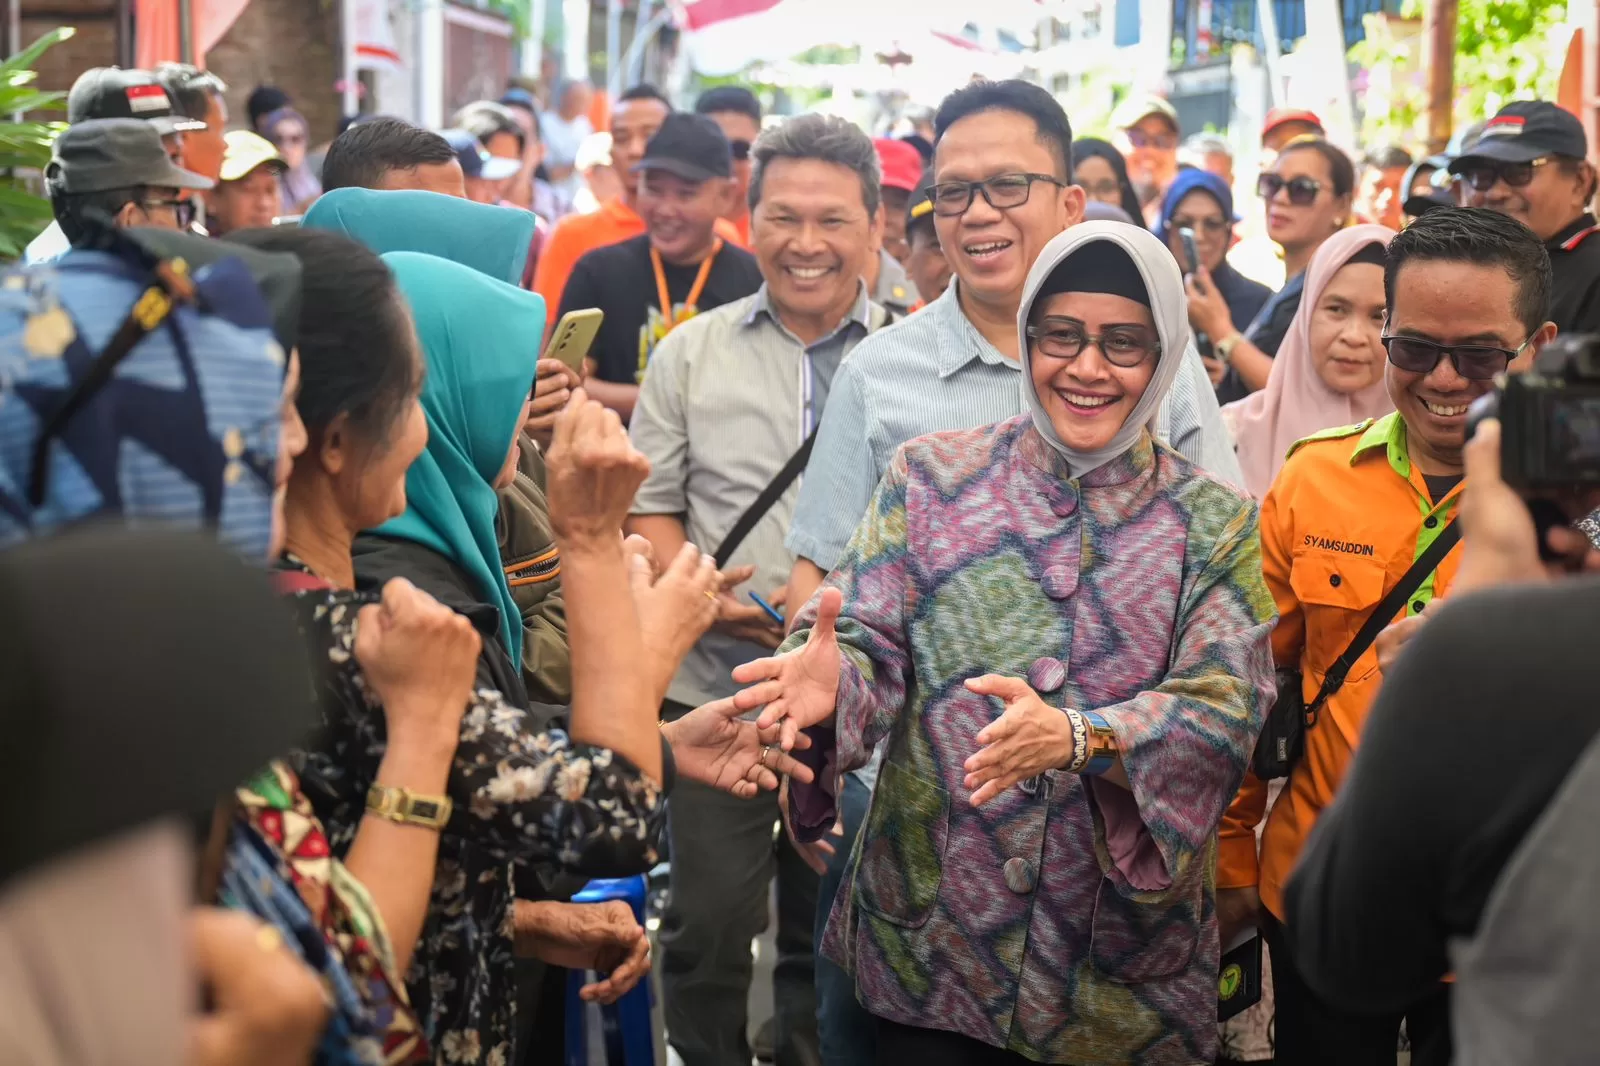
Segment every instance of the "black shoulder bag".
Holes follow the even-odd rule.
[[[821,420],[819,416],[817,423],[798,448],[753,502],[740,516],[714,552],[714,561],[719,570],[724,569],[736,549],[806,467],[813,449]],[[893,311],[883,308],[884,316],[877,329],[882,329],[894,323],[897,317]]]
[[[1306,731],[1315,727],[1322,707],[1341,688],[1351,670],[1404,605],[1459,540],[1461,530],[1453,519],[1409,568],[1373,610],[1348,646],[1329,668],[1313,701],[1308,706],[1304,703],[1301,670],[1282,666],[1276,671],[1277,697],[1267,716],[1251,760],[1251,771],[1262,781],[1288,777],[1303,755]]]

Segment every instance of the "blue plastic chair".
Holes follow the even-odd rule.
[[[614,1005],[599,1007],[607,1036],[606,1061],[613,1066],[655,1066],[655,1042],[652,1010],[654,1001],[650,974]],[[573,970],[569,976],[566,1009],[566,1066],[589,1066],[587,1010],[591,1005],[579,999],[579,992],[587,980],[587,972]],[[643,875],[629,878],[593,880],[572,899],[576,903],[598,903],[616,900],[626,901],[642,926],[646,920],[647,880]]]

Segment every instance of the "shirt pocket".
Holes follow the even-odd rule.
[[[1102,877],[1096,895],[1091,936],[1091,959],[1096,970],[1114,982],[1129,985],[1170,977],[1188,968],[1198,943],[1202,881],[1195,877],[1179,891],[1165,895],[1159,902],[1141,902],[1124,896],[1109,878]]]
[[[942,881],[942,869],[949,831],[950,796],[947,790],[898,764],[887,761],[882,765],[865,827],[862,850],[855,877],[856,904],[874,917],[908,928],[919,928],[930,918]]]
[[[1306,644],[1303,671],[1319,680],[1337,656],[1341,656],[1386,592],[1387,572],[1383,564],[1371,557],[1308,551],[1294,558],[1290,575],[1290,585],[1305,614]],[[1346,679],[1347,684],[1359,681],[1376,669],[1376,657],[1370,648]]]

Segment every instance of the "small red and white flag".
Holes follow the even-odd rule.
[[[132,115],[141,115],[154,112],[171,112],[171,104],[163,87],[158,84],[131,86],[124,91]]]

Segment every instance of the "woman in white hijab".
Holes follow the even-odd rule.
[[[778,656],[740,668],[740,707],[764,706],[762,722],[809,729],[825,773],[790,792],[790,826],[804,840],[829,828],[838,773],[862,765],[881,740],[886,752],[877,791],[824,939],[823,952],[855,974],[859,1000],[878,1018],[880,1062],[1194,1063],[1215,1057],[1218,945],[1214,912],[1214,832],[1242,774],[1274,685],[1268,638],[1274,611],[1261,574],[1255,503],[1152,439],[1149,427],[1178,370],[1188,331],[1181,278],[1171,254],[1149,233],[1117,223],[1091,221],[1053,239],[1030,272],[1019,317],[1027,414],[990,428],[921,437],[897,453],[846,553]]]

